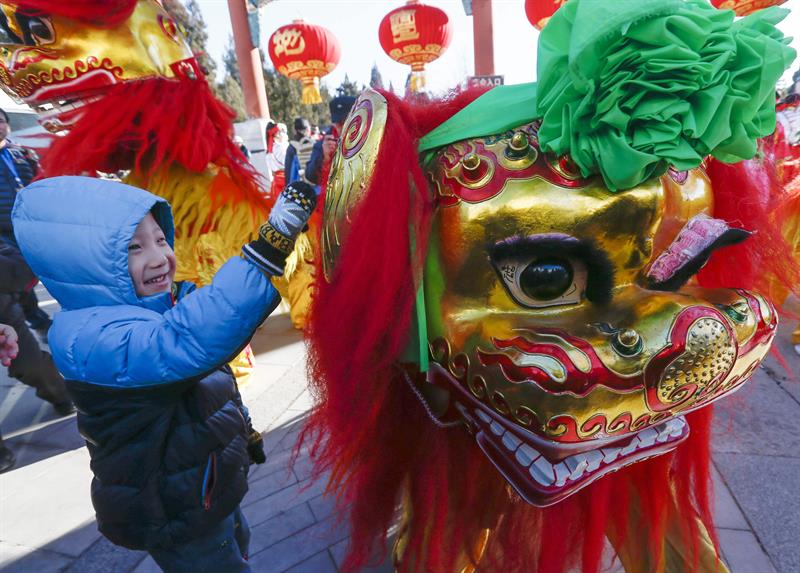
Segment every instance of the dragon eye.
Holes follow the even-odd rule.
[[[181,32],[176,22],[171,18],[159,13],[158,20],[162,30],[168,38],[177,43],[181,42],[180,34]]]
[[[54,39],[54,34],[51,25],[44,19],[37,17],[31,17],[28,23],[29,32],[37,44],[48,43],[52,42]]]
[[[565,305],[580,304],[586,290],[587,280],[586,266],[583,261],[566,257],[550,256],[529,256],[513,256],[500,261],[493,261],[495,268],[508,292],[517,304],[530,308],[541,308]]]
[[[520,290],[533,300],[550,301],[559,297],[566,293],[573,283],[574,272],[571,264],[566,260],[558,258],[545,258],[536,260],[526,266],[519,275],[518,279]]]

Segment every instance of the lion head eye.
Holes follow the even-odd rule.
[[[181,40],[182,31],[175,20],[170,17],[163,15],[159,15],[158,20],[161,28],[165,35],[171,40],[180,44]]]
[[[520,305],[531,308],[540,308],[554,306],[578,304],[582,299],[586,286],[586,270],[582,261],[559,257],[512,258],[498,263],[497,269],[509,294]]]
[[[488,258],[506,291],[516,304],[529,308],[540,308],[580,304],[584,299],[594,304],[605,304],[610,300],[613,287],[613,267],[604,252],[596,248],[592,243],[565,234],[550,233],[536,235],[508,237],[495,243],[488,248]]]
[[[28,23],[28,28],[31,36],[37,44],[42,44],[51,43],[54,39],[54,32],[51,24],[43,18],[35,17],[31,17]]]
[[[544,258],[532,261],[519,274],[518,280],[521,291],[534,300],[550,301],[561,297],[569,290],[573,283],[574,273],[572,265],[568,260],[557,258]]]

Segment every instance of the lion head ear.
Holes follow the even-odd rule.
[[[322,270],[316,308],[312,314],[320,330],[340,325],[341,317],[329,317],[335,322],[327,325],[322,300],[327,300],[328,308],[349,304],[355,300],[370,310],[371,318],[364,324],[368,329],[373,322],[380,339],[388,328],[398,330],[403,338],[415,341],[404,344],[390,343],[391,360],[418,362],[427,358],[427,340],[424,334],[425,320],[418,320],[416,308],[424,308],[419,299],[422,264],[433,205],[418,157],[417,143],[420,136],[415,104],[398,98],[390,93],[367,89],[358,98],[345,122],[327,181],[321,238]],[[415,348],[410,355],[406,346]],[[391,133],[391,142],[385,135]]]
[[[324,277],[329,283],[332,279],[334,268],[349,234],[355,213],[362,202],[375,177],[375,167],[384,139],[388,113],[388,101],[378,92],[368,88],[358,98],[344,124],[338,146],[332,162],[326,189],[323,224],[321,238]]]

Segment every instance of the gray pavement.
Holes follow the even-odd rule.
[[[0,368],[0,426],[19,462],[13,470],[0,476],[0,571],[27,573],[157,573],[159,569],[146,554],[114,547],[97,533],[89,496],[90,473],[87,452],[76,429],[74,416],[57,418],[50,407],[37,399],[32,390],[8,378],[4,369]],[[743,390],[718,406],[714,442],[716,515],[723,555],[734,573],[800,573],[800,430],[800,385],[795,374],[800,363],[788,344],[789,326],[783,326],[779,344],[790,369],[786,370],[772,357]],[[257,428],[263,430],[268,463],[252,468],[249,491],[242,506],[252,529],[251,558],[254,573],[337,573],[347,542],[347,528],[338,522],[332,499],[324,494],[324,484],[311,482],[308,452],[302,452],[294,466],[290,466],[292,447],[312,404],[305,378],[304,346],[300,334],[292,328],[287,314],[274,314],[252,340],[258,368],[252,380],[241,389]],[[369,570],[373,573],[392,571],[387,560]],[[56,310],[43,292],[45,309]],[[620,571],[613,563],[606,570]]]
[[[742,572],[787,573],[800,573],[800,425],[800,358],[793,351],[789,336],[797,321],[784,319],[774,345],[779,355],[774,350],[750,382],[734,395],[718,403],[714,428],[714,460],[721,484],[731,496],[745,522],[738,525],[725,523],[720,535],[723,551],[733,563],[742,563]],[[794,316],[800,316],[800,304],[792,298],[784,309]]]

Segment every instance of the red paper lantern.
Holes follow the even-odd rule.
[[[782,4],[786,0],[711,0],[711,4],[718,9],[730,9],[734,11],[736,15],[743,16],[756,11],[770,6]]]
[[[280,27],[270,36],[268,49],[270,57],[277,71],[288,78],[299,80],[303,83],[302,103],[307,104],[321,103],[321,95],[319,89],[319,79],[334,70],[340,59],[340,45],[333,33],[321,26],[306,23],[302,20],[295,20],[291,24]]]
[[[525,9],[526,15],[531,24],[538,30],[542,30],[550,18],[567,0],[525,0]]]
[[[446,13],[440,9],[420,3],[418,0],[408,0],[407,4],[389,12],[382,20],[379,27],[379,37],[382,48],[394,61],[411,66],[412,73],[411,90],[418,91],[424,84],[424,66],[437,59],[448,48],[452,35],[452,26]]]

